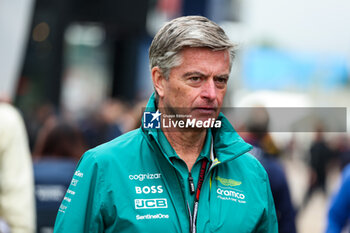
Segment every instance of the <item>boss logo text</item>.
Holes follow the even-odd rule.
[[[138,194],[142,194],[157,193],[163,193],[163,190],[161,185],[157,186],[145,186],[143,187],[135,186],[136,193]]]

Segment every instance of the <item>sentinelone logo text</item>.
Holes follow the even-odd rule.
[[[144,220],[159,219],[169,219],[169,215],[168,214],[164,214],[158,213],[160,214],[150,215],[152,214],[142,215],[136,215],[136,219],[139,220]]]
[[[162,119],[160,118],[161,114],[158,109],[156,112],[153,112],[145,111],[143,117],[143,127],[147,129],[158,129],[162,127],[163,128],[221,128],[221,121],[217,120],[214,118],[209,118],[206,120],[198,120],[194,118],[193,117],[192,119],[190,115],[183,115],[179,114],[173,115],[164,115]]]

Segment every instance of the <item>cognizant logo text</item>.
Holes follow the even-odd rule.
[[[146,174],[141,174],[129,175],[129,179],[132,180],[137,180],[142,181],[146,179],[159,179],[161,178],[161,174],[159,173],[152,174],[148,173]]]

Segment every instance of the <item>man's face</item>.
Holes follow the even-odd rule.
[[[230,69],[229,51],[215,51],[205,48],[186,48],[181,52],[182,58],[182,64],[170,70],[169,80],[163,80],[163,91],[158,92],[160,97],[159,106],[170,109],[170,115],[175,113],[192,115],[192,118],[202,119],[217,118],[226,92]]]

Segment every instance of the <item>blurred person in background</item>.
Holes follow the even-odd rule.
[[[143,112],[145,109],[147,105],[148,100],[141,100],[143,101],[138,101],[134,106],[129,112],[128,116],[129,120],[126,125],[128,125],[128,131],[134,130],[141,127],[142,122]]]
[[[268,131],[269,123],[269,116],[266,108],[260,107],[253,107],[251,111],[245,126],[245,132],[241,133],[245,141],[253,145],[253,150],[250,152],[259,160],[266,170],[269,178],[272,194],[274,199],[278,223],[278,227],[279,233],[296,233],[295,216],[295,210],[292,201],[286,176],[282,164],[278,161],[277,157],[279,157],[280,152]]]
[[[349,232],[350,228],[350,165],[347,165],[344,169],[342,173],[342,179],[340,187],[338,191],[334,196],[331,202],[328,213],[328,220],[327,224],[326,233],[332,233]],[[344,230],[347,229],[347,231]]]
[[[56,110],[54,106],[50,103],[41,103],[34,107],[30,112],[25,115],[24,114],[24,119],[26,126],[28,134],[29,140],[29,144],[31,152],[33,152],[35,146],[39,132],[42,127],[48,119],[56,115]]]
[[[310,159],[309,163],[310,167],[310,172],[309,185],[303,200],[301,208],[302,209],[306,207],[314,192],[320,190],[325,194],[327,194],[326,184],[327,172],[327,167],[328,163],[332,158],[334,154],[330,147],[328,145],[323,135],[323,127],[319,125],[316,129],[315,138],[311,145],[310,150]]]
[[[83,134],[85,142],[87,142],[88,148],[92,148],[109,141],[121,135],[126,130],[124,124],[124,117],[128,111],[126,104],[122,101],[117,99],[109,99],[104,102],[99,110],[93,113],[87,118],[82,120],[79,124]]]
[[[35,233],[35,210],[34,187],[32,161],[29,148],[27,135],[23,120],[18,111],[11,105],[0,101],[0,215],[1,221],[0,228],[0,232],[8,232],[5,230],[10,230],[11,233]]]
[[[75,168],[80,157],[86,150],[86,145],[83,139],[81,131],[71,122],[64,120],[59,120],[51,116],[45,123],[39,131],[38,138],[34,150],[34,164],[35,186],[35,193],[37,209],[37,232],[39,233],[52,232],[57,212],[66,192],[74,173]]]
[[[337,159],[339,160],[340,170],[343,170],[349,163],[350,165],[350,142],[348,134],[343,134],[345,135],[339,135],[338,139],[337,137],[336,140],[336,149]]]

